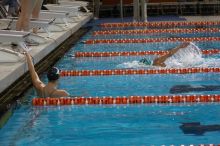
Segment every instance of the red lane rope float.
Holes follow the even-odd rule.
[[[89,104],[87,105],[106,104],[140,104],[159,103],[189,103],[208,102],[220,102],[220,95],[163,95],[159,96],[128,96],[130,97],[122,96],[123,97],[118,96],[114,98],[112,97],[92,97],[88,98],[80,97],[69,98],[71,97],[63,98],[49,98],[51,97],[45,98],[33,98],[32,103],[32,105],[36,106],[51,105],[84,105]]]
[[[220,72],[220,68],[183,68],[179,69],[173,68],[169,68],[171,69],[124,69],[106,70],[71,70],[69,71],[65,70],[61,71],[60,75],[64,77],[65,76],[101,76],[118,75],[125,75],[150,74],[184,74],[201,73],[210,73],[210,72],[214,73],[218,73]]]
[[[90,39],[85,41],[85,44],[99,44],[108,43],[106,44],[115,43],[147,43],[164,42],[178,42],[176,41],[184,42],[201,41],[220,41],[220,37],[194,37],[190,38],[155,38],[139,39],[93,39],[95,40]]]
[[[75,57],[104,57],[121,56],[135,56],[152,55],[164,55],[168,53],[168,51],[137,51],[139,52],[135,51],[131,52],[133,51],[129,52],[77,52],[75,53]],[[208,50],[202,50],[202,53],[205,55],[217,54],[220,53],[220,50],[218,49],[212,49]]]
[[[204,32],[215,33],[220,32],[220,29],[216,28],[193,28],[191,29],[150,29],[142,30],[144,29],[134,30],[110,30],[98,31],[94,31],[93,34],[94,36],[101,35],[108,35],[123,34],[130,35],[137,34],[141,34],[158,33],[199,33]]]
[[[189,22],[184,21],[178,22],[175,21],[171,22],[135,22],[119,23],[104,23],[100,25],[101,27],[106,28],[111,28],[115,27],[119,28],[132,27],[173,27],[190,26],[207,26],[220,25],[220,21],[196,21],[191,22],[187,21]]]

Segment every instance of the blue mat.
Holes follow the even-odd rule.
[[[131,17],[125,17],[124,19],[123,17],[123,21],[121,18],[101,18],[97,20],[95,20],[89,21],[91,22],[86,25],[88,26],[93,26],[98,25],[102,23],[113,23],[128,22],[133,22],[133,18]],[[148,22],[161,21],[186,21],[186,19],[185,18],[181,18],[178,16],[173,15],[171,16],[162,16],[152,17],[148,17],[147,20]]]

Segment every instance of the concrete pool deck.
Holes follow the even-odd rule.
[[[67,27],[66,30],[61,32],[56,32],[52,33],[51,39],[49,39],[48,38],[47,43],[39,45],[40,46],[31,46],[32,51],[31,49],[30,53],[33,57],[34,59],[34,63],[36,64],[39,62],[46,56],[56,48],[62,43],[69,37],[82,27],[84,25],[92,19],[93,15],[94,14],[88,13],[86,15],[81,17],[79,21],[75,23],[69,23],[68,29]],[[24,74],[26,73],[28,69],[25,61],[19,61],[21,62],[11,63],[0,63],[0,93],[4,91],[6,89]],[[45,33],[39,33],[39,35],[47,37],[46,36],[48,35]]]

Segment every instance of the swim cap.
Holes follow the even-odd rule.
[[[151,60],[147,58],[144,58],[139,61],[139,62],[144,64],[147,65],[152,65],[152,61]]]
[[[47,76],[48,80],[51,81],[55,81],[59,79],[60,75],[59,69],[55,67],[53,67],[48,71]]]

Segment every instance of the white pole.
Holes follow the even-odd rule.
[[[147,22],[147,5],[146,0],[141,0],[141,20],[145,22],[146,20]]]
[[[120,0],[120,13],[121,19],[123,22],[123,0]]]
[[[139,0],[133,0],[133,10],[134,18],[133,16],[134,21],[140,21],[140,11],[139,4]]]
[[[95,19],[98,19],[99,17],[100,4],[100,0],[93,0],[94,6],[94,11]]]

